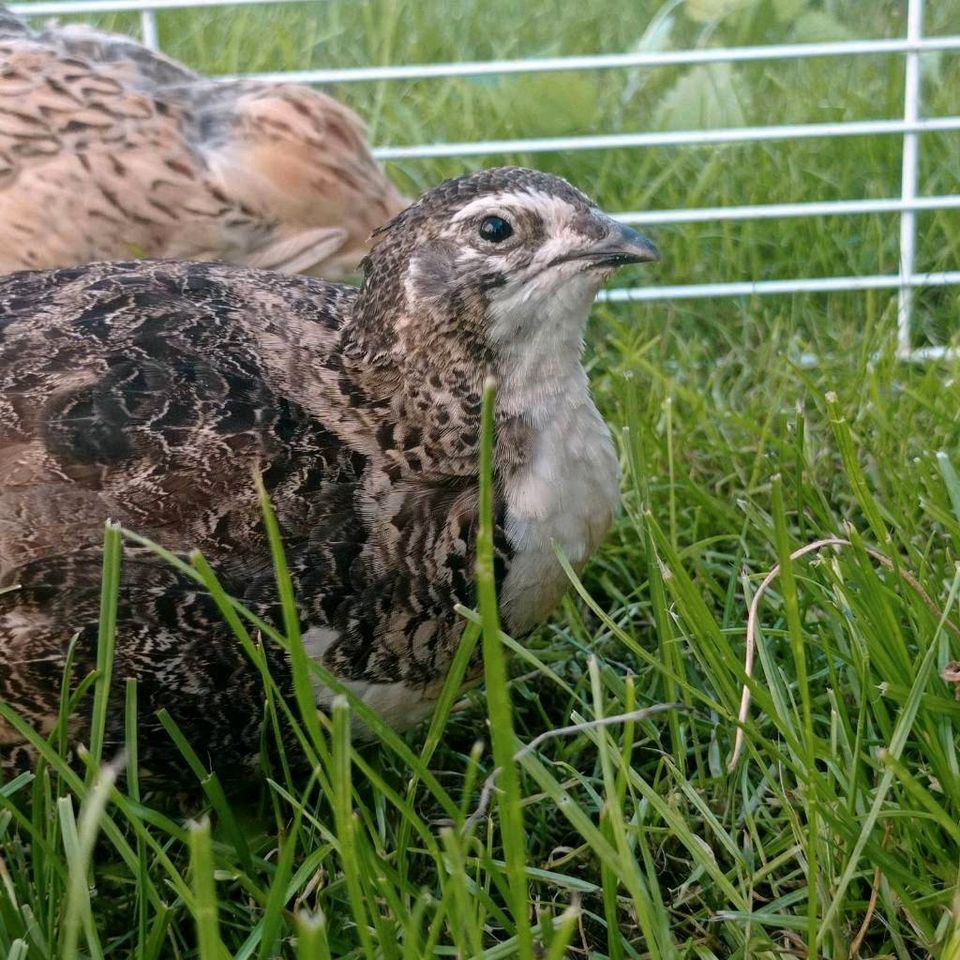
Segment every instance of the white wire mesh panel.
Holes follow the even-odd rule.
[[[901,117],[876,120],[644,132],[378,147],[374,152],[382,160],[492,156],[504,154],[686,146],[874,136],[897,136],[903,144],[899,197],[863,197],[827,201],[621,212],[622,221],[636,225],[699,223],[880,214],[899,214],[899,273],[655,286],[605,291],[601,296],[608,302],[640,301],[879,290],[898,291],[898,354],[907,360],[950,356],[948,347],[912,347],[913,293],[919,287],[960,286],[960,271],[917,273],[917,213],[960,208],[960,194],[919,195],[919,167],[924,133],[960,131],[960,114],[929,118],[922,116],[920,71],[922,54],[960,49],[960,34],[924,38],[924,0],[906,0],[906,35],[894,38],[525,59],[321,69],[245,74],[251,78],[306,83],[350,83],[575,71],[851,57],[881,54],[904,56],[904,94]],[[154,49],[159,47],[155,13],[162,10],[298,2],[287,0],[55,0],[11,6],[15,12],[30,17],[139,11],[143,41]]]

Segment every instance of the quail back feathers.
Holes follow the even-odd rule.
[[[79,25],[51,26],[37,33],[0,6],[0,272],[71,265],[95,260],[152,257],[217,260],[289,273],[308,272],[336,280],[352,274],[367,251],[369,234],[407,204],[371,156],[359,118],[350,109],[318,91],[292,84],[209,80],[132,40]]]

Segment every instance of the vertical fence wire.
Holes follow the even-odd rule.
[[[152,50],[159,51],[160,48],[156,16],[155,11],[151,9],[143,9],[140,16],[141,22],[141,31],[143,44]]]
[[[901,284],[898,294],[898,322],[897,339],[899,356],[909,356],[912,344],[911,330],[915,297],[913,287],[907,280],[914,275],[916,262],[917,214],[915,209],[905,208],[900,217],[900,270]],[[918,195],[919,133],[904,132],[902,145],[901,199],[905,205],[913,203]],[[920,52],[915,49],[905,54],[904,120],[908,125],[919,122],[921,93]],[[918,42],[923,37],[924,0],[908,0],[907,9],[907,41]]]

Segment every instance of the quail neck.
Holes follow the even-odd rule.
[[[265,621],[283,626],[252,471],[261,474],[280,523],[306,651],[397,728],[409,727],[432,712],[464,628],[455,606],[476,602],[472,576],[476,548],[479,427],[484,380],[492,373],[498,384],[495,429],[495,568],[505,628],[519,638],[550,613],[568,583],[555,549],[578,567],[590,557],[610,526],[617,498],[618,463],[608,429],[593,403],[580,361],[585,324],[594,295],[611,270],[657,256],[649,241],[608,217],[567,181],[530,170],[502,167],[442,183],[378,231],[365,262],[361,290],[309,278],[186,261],[107,263],[0,277],[0,586],[19,586],[0,594],[0,697],[45,735],[58,723],[61,675],[70,649],[75,679],[96,668],[103,521],[109,518],[177,553],[200,549],[227,591]],[[114,669],[107,743],[124,743],[123,682],[137,679],[142,768],[160,779],[180,776],[180,755],[156,718],[162,707],[223,776],[258,768],[264,702],[261,675],[244,655],[210,595],[148,550],[129,546],[121,570]],[[0,768],[18,770],[32,762],[30,746],[0,718]],[[284,651],[267,649],[279,690],[292,698],[292,676]],[[69,733],[80,744],[87,735],[85,707]],[[330,690],[316,683],[317,703],[330,704]]]

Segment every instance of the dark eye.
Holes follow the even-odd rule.
[[[513,233],[513,228],[507,221],[500,217],[496,216],[488,216],[480,223],[480,235],[483,239],[493,243],[499,243],[504,241],[510,237]]]

